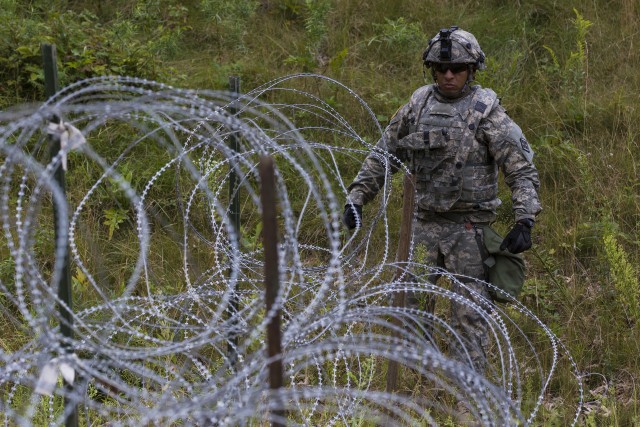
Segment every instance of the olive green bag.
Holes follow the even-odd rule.
[[[516,300],[523,288],[525,277],[525,265],[524,260],[521,254],[514,254],[505,250],[503,251],[499,249],[503,239],[491,226],[483,226],[484,245],[486,249],[484,264],[488,272],[488,281],[493,285],[509,294]],[[511,300],[500,292],[490,288],[490,293],[493,299],[498,302],[510,302]]]

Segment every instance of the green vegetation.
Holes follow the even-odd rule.
[[[121,0],[95,2],[79,0],[0,0],[0,108],[44,100],[40,43],[53,43],[57,48],[62,86],[92,76],[113,74],[143,77],[187,88],[226,89],[229,74],[241,75],[243,90],[248,90],[279,76],[299,72],[314,72],[338,79],[367,101],[383,124],[420,84],[424,84],[420,58],[427,39],[440,28],[456,24],[474,33],[487,55],[487,70],[478,75],[478,82],[497,91],[504,105],[524,131],[537,154],[544,211],[534,229],[535,248],[526,255],[529,270],[522,300],[564,341],[584,375],[588,411],[581,419],[582,425],[628,426],[640,422],[638,349],[640,341],[639,274],[640,256],[640,109],[637,96],[640,85],[640,35],[635,26],[640,16],[640,5],[634,0],[555,1],[551,0],[511,1],[372,0],[365,2],[338,0]],[[121,234],[131,216],[127,207],[99,205],[100,198],[114,199],[98,193],[82,224],[110,244],[79,249],[106,258],[118,252],[114,266],[134,263],[136,251]],[[560,404],[572,372],[558,372],[540,425],[562,425],[573,418],[573,405],[567,413]],[[168,240],[163,252],[150,261],[180,270],[179,251]],[[498,228],[507,228],[511,219],[508,191],[503,193]],[[104,270],[119,286],[126,272],[104,265]],[[145,166],[123,165],[122,176],[135,167],[140,182],[144,182]],[[94,181],[87,169],[70,173],[70,179]],[[74,286],[84,287],[84,273],[75,271]],[[360,164],[344,165],[349,181]],[[0,262],[0,276],[12,268],[9,260]],[[348,112],[347,98],[330,100]],[[116,183],[108,183],[99,191],[116,192]],[[8,332],[15,333],[15,323],[2,320]],[[399,213],[391,215],[393,229],[399,222]]]

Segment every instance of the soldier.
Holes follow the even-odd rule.
[[[490,299],[486,284],[473,279],[488,279],[483,260],[482,227],[496,221],[496,208],[502,203],[498,198],[498,172],[502,169],[505,184],[510,187],[515,224],[502,242],[501,249],[520,254],[531,247],[531,231],[536,216],[541,210],[537,192],[539,185],[538,173],[532,161],[533,153],[519,126],[508,116],[493,90],[472,84],[476,72],[485,68],[485,56],[472,33],[453,27],[441,30],[431,41],[422,56],[425,67],[430,68],[434,83],[417,89],[406,104],[394,115],[376,147],[366,159],[357,176],[350,186],[343,216],[343,223],[351,229],[362,225],[362,206],[372,200],[384,183],[388,164],[392,172],[398,171],[399,161],[406,162],[416,179],[416,216],[413,226],[415,243],[423,245],[427,255],[425,263],[443,268],[452,273],[461,275],[464,286]],[[485,369],[488,332],[480,314],[467,305],[453,300],[451,322],[466,340],[471,364],[481,372]],[[416,295],[408,294],[407,305],[418,306]],[[470,297],[468,290],[454,284],[454,291]],[[458,354],[460,360],[469,360]]]

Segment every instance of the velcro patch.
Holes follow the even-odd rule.
[[[487,107],[487,105],[480,101],[478,101],[475,106],[474,109],[479,112],[482,113],[484,113]]]
[[[529,152],[531,151],[527,141],[524,137],[521,137],[520,140],[520,145],[522,150],[527,153],[531,153]]]

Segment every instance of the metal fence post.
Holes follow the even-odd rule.
[[[62,345],[68,353],[73,351],[69,344],[73,338],[72,292],[70,268],[69,242],[65,241],[63,265],[58,284],[58,297],[62,303],[59,308],[60,320],[60,330],[63,337]],[[56,60],[57,56],[55,45],[43,44],[41,48],[43,63],[45,83],[45,95],[47,99],[54,95],[59,89]],[[64,404],[67,414],[65,422],[66,427],[76,427],[78,423],[78,417],[76,405],[68,396],[73,390],[73,386],[65,382],[66,391]],[[66,193],[65,173],[61,165],[59,165],[54,172],[54,179],[64,195]],[[50,155],[51,159],[58,155],[60,148],[60,140],[52,136],[50,140]],[[55,203],[53,207],[56,243],[58,239],[60,231],[57,226],[60,214]]]
[[[270,313],[273,309],[279,290],[279,266],[277,220],[274,167],[273,157],[263,156],[260,160],[259,169],[261,184],[261,196],[263,227],[264,271],[266,314]],[[277,427],[286,426],[282,420],[286,417],[283,402],[276,392],[284,386],[283,372],[281,334],[281,310],[277,309],[267,324],[267,354],[270,360],[268,365],[270,388],[273,393],[271,402],[272,426]]]
[[[396,260],[398,267],[395,277],[396,279],[405,273],[406,263],[409,257],[414,206],[415,202],[414,196],[416,184],[415,178],[415,174],[406,174],[403,183],[403,206],[399,239]],[[386,391],[391,393],[397,391],[399,365],[395,360],[388,360]],[[393,306],[404,308],[406,304],[406,296],[404,291],[397,291],[394,296]],[[400,326],[402,323],[398,318],[394,318],[394,323]]]
[[[230,161],[229,182],[229,193],[230,205],[229,212],[231,224],[235,232],[236,241],[239,246],[240,238],[240,216],[238,182],[234,161]],[[239,96],[240,90],[240,77],[232,75],[229,79],[229,89],[234,99],[230,107],[230,112],[233,116],[237,113],[237,109],[235,105],[235,99]],[[231,330],[234,331],[236,323],[234,320],[239,308],[239,302],[235,287],[232,291],[227,313],[231,321]],[[228,355],[231,365],[234,366],[237,358],[236,350],[238,342],[237,337],[233,331],[228,338]],[[239,152],[239,141],[236,133],[233,131],[230,137],[229,146],[233,153]],[[236,257],[236,254],[231,255]],[[231,263],[233,266],[233,259]]]

